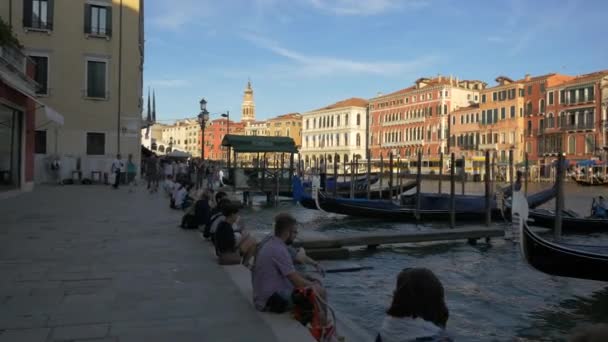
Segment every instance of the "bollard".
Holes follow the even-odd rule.
[[[564,204],[564,191],[563,187],[564,175],[564,166],[563,168],[564,161],[564,157],[562,153],[560,153],[558,159],[558,164],[556,170],[557,194],[555,204],[556,202],[555,211],[555,220],[554,235],[555,239],[561,239],[562,227],[562,219]]]
[[[455,156],[453,152],[451,154],[450,165],[451,163],[450,172],[450,228],[454,228],[455,226]]]

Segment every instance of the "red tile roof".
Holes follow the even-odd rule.
[[[315,110],[316,111],[333,109],[349,107],[367,107],[368,103],[368,101],[364,99],[360,98],[350,98],[345,100],[337,102],[328,106]]]
[[[567,85],[580,83],[590,81],[606,76],[608,76],[608,69],[604,70],[603,70],[591,73],[579,75],[570,80],[567,81],[559,84],[556,86],[563,86]]]
[[[462,107],[454,110],[452,113],[461,112],[478,109],[480,108],[479,104],[475,103],[475,104],[470,105],[466,107]]]

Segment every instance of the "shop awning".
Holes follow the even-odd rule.
[[[53,109],[38,99],[35,93],[35,86],[29,82],[20,77],[16,74],[0,69],[0,80],[1,80],[8,85],[31,99],[40,106],[39,108],[43,109],[43,113],[47,120],[51,121],[59,125],[64,125],[64,120],[63,116]]]
[[[288,137],[277,137],[255,136],[233,135],[226,135],[222,141],[222,146],[230,146],[237,153],[275,152],[280,153],[296,153],[298,152],[293,139]]]

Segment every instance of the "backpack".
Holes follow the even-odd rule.
[[[198,224],[197,224],[195,215],[191,214],[185,214],[182,220],[182,223],[180,227],[184,229],[196,229],[198,228]]]

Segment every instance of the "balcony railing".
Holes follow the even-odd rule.
[[[5,45],[0,47],[0,58],[12,68],[24,74],[25,70],[26,56],[18,49],[11,46]]]
[[[577,130],[590,130],[595,128],[593,124],[589,124],[583,123],[584,124],[578,123],[580,124],[572,124],[562,125],[561,129],[566,131]]]
[[[592,102],[596,99],[592,96],[584,96],[582,97],[578,97],[574,99],[566,99],[563,104],[568,105],[574,105],[587,103]]]
[[[479,144],[478,147],[479,150],[497,150],[498,148],[498,144]]]

